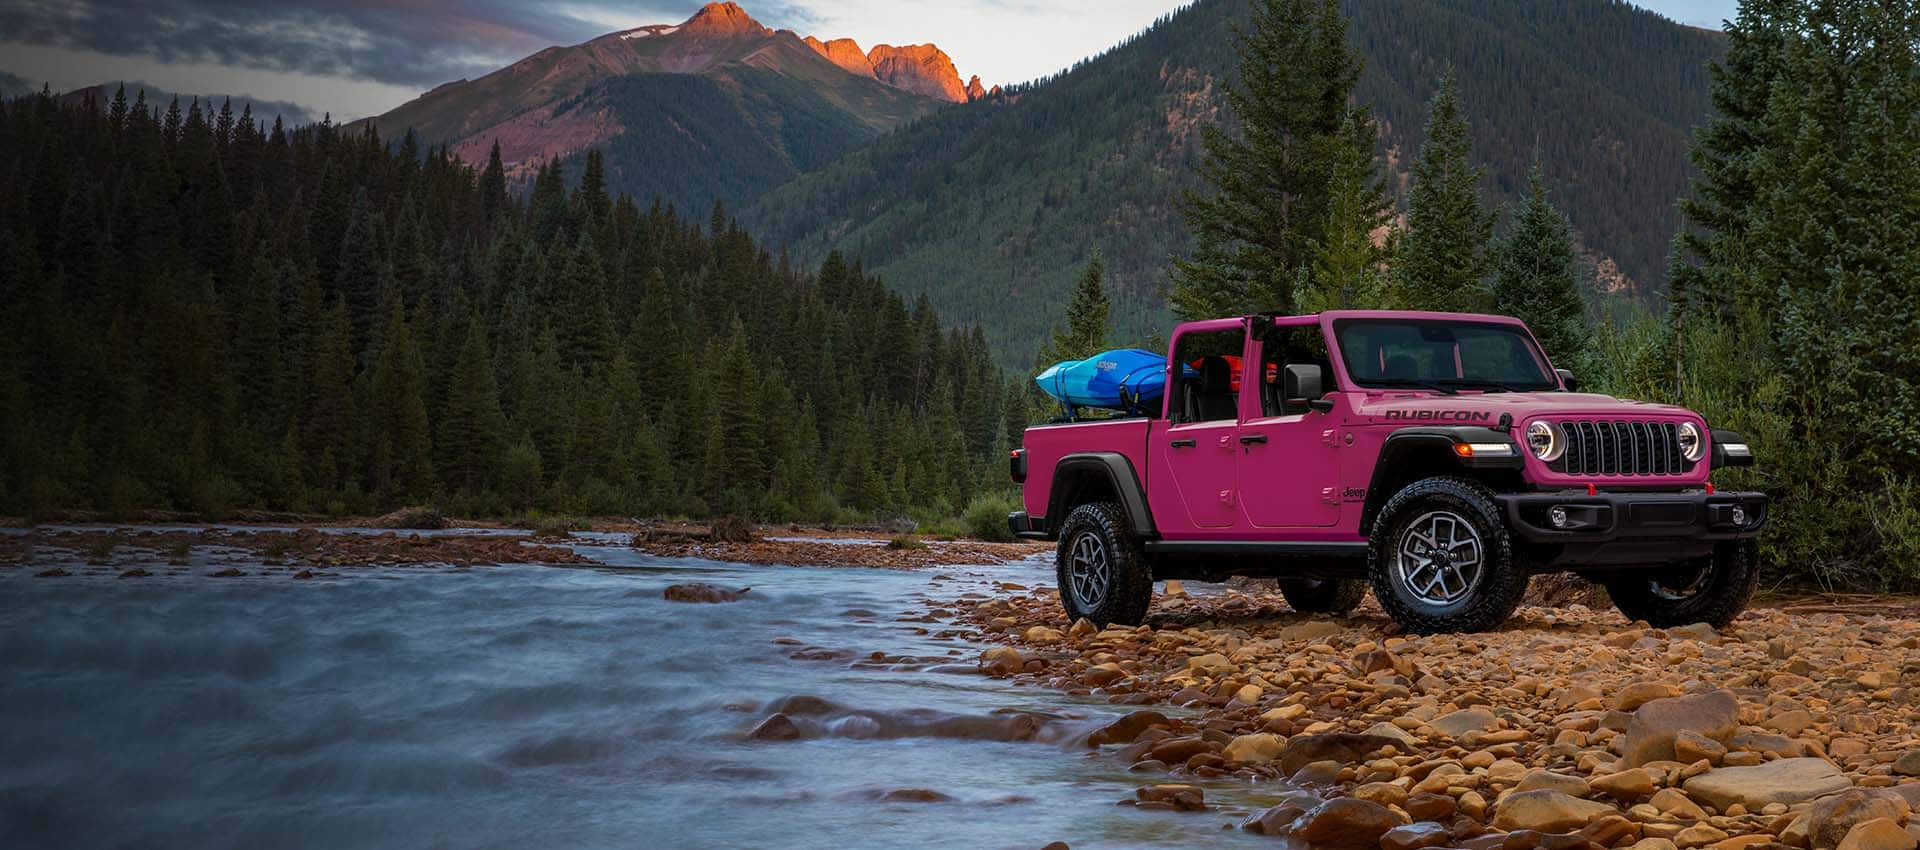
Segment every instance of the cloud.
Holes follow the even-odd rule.
[[[556,6],[489,0],[458,2],[454,0],[337,0],[333,2],[295,2],[291,0],[138,0],[131,2],[0,0],[0,32],[13,42],[127,56],[145,56],[167,63],[206,63],[272,71],[365,80],[427,88],[449,80],[483,74],[550,45],[576,43],[607,32],[607,21],[640,16],[635,24],[684,17],[684,4],[668,2],[612,3],[595,2]]]
[[[470,0],[0,0],[0,70],[24,75],[34,90],[46,79],[59,91],[116,79],[145,79],[175,91],[243,91],[333,112],[336,118],[377,114],[443,82],[480,77],[550,46],[580,43],[613,31],[686,19],[703,0]],[[854,37],[863,45],[936,42],[953,57],[963,76],[976,73],[989,83],[1009,83],[1049,74],[1113,45],[1186,0],[952,0],[936,4],[893,0],[738,0],[761,23],[826,38]]]
[[[0,71],[0,97],[16,97],[34,92],[34,86],[26,79],[15,74]]]

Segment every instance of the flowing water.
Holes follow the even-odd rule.
[[[0,847],[815,848],[882,847],[1033,848],[1061,839],[1075,847],[1272,846],[1272,841],[1221,828],[1230,815],[1144,812],[1113,805],[1158,776],[1129,773],[1111,758],[1092,755],[1072,738],[1123,709],[967,673],[980,646],[914,633],[927,598],[948,599],[1004,581],[1047,581],[1041,563],[922,571],[768,568],[641,556],[602,538],[583,537],[577,549],[613,565],[606,569],[505,566],[471,570],[365,569],[311,582],[276,576],[34,579],[35,567],[0,570]],[[688,580],[754,588],[740,603],[707,605],[664,602],[663,587]],[[780,706],[798,719],[802,740],[755,741],[748,731]],[[1209,798],[1255,808],[1285,788],[1209,785]],[[938,792],[933,803],[899,799],[908,788]],[[914,660],[869,663],[871,651]]]

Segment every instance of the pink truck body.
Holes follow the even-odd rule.
[[[1599,564],[1650,560],[1754,530],[1714,526],[1710,474],[1720,457],[1703,417],[1683,408],[1567,391],[1568,374],[1555,371],[1528,330],[1517,319],[1487,315],[1392,311],[1341,311],[1307,316],[1231,318],[1181,324],[1169,342],[1167,390],[1158,416],[1052,423],[1030,428],[1014,458],[1016,480],[1023,481],[1024,511],[1008,519],[1022,537],[1052,539],[1075,497],[1060,491],[1080,480],[1066,470],[1090,457],[1100,459],[1120,492],[1105,493],[1125,505],[1146,548],[1189,554],[1211,551],[1364,556],[1374,514],[1390,489],[1432,469],[1436,457],[1388,450],[1396,435],[1450,444],[1458,464],[1495,475],[1524,541],[1539,543],[1540,559]],[[1380,388],[1350,373],[1335,328],[1342,321],[1480,323],[1514,330],[1555,386],[1542,390]],[[1318,329],[1331,369],[1315,409],[1275,416],[1263,410],[1260,392],[1237,392],[1237,416],[1184,423],[1173,416],[1182,339],[1191,334],[1245,329],[1237,385],[1252,388],[1273,380],[1263,367],[1267,322],[1280,329]],[[1589,502],[1599,518],[1587,537],[1524,520],[1539,493],[1555,494],[1578,513]],[[1582,443],[1579,454],[1548,463],[1531,453],[1521,437],[1536,419],[1551,422]],[[1674,463],[1673,434],[1686,423],[1704,444],[1696,462]],[[1511,445],[1512,455],[1490,459],[1459,455],[1479,441]],[[1749,494],[1734,501],[1747,507],[1757,528],[1765,496]],[[1643,494],[1623,503],[1619,494]]]

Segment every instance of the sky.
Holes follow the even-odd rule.
[[[217,0],[0,0],[0,95],[48,84],[60,92],[111,80],[136,80],[171,92],[228,94],[291,102],[344,121],[384,112],[441,83],[482,75],[550,45],[579,43],[606,33],[648,24],[680,22],[700,7],[697,0]],[[963,78],[977,73],[987,85],[1024,81],[1053,73],[1115,44],[1185,4],[1180,0],[744,0],[740,4],[763,24],[824,38],[852,37],[863,46],[935,42],[952,57]],[[1714,27],[1733,12],[1737,0],[1635,0],[1639,4],[1683,23]]]

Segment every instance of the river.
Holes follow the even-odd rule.
[[[1060,839],[1075,848],[1273,845],[1273,841],[1222,828],[1233,816],[1139,811],[1114,804],[1160,776],[1132,773],[1071,739],[1124,709],[967,673],[981,646],[929,635],[945,625],[904,621],[927,613],[927,600],[990,592],[994,581],[1051,582],[1044,563],[915,571],[754,567],[642,556],[604,537],[581,536],[575,548],[609,565],[606,569],[505,566],[470,569],[364,568],[309,582],[282,575],[33,578],[34,568],[0,569],[0,847],[819,848],[880,847],[1035,848]],[[741,602],[713,605],[664,602],[662,588],[686,580],[753,589]],[[755,741],[747,733],[785,700],[813,736],[797,741]],[[1209,797],[1255,807],[1286,789],[1209,785]],[[1027,740],[993,740],[1015,716],[1036,717],[1044,732]],[[893,800],[912,788],[937,792],[937,802]],[[912,663],[866,663],[869,652],[916,658]]]

